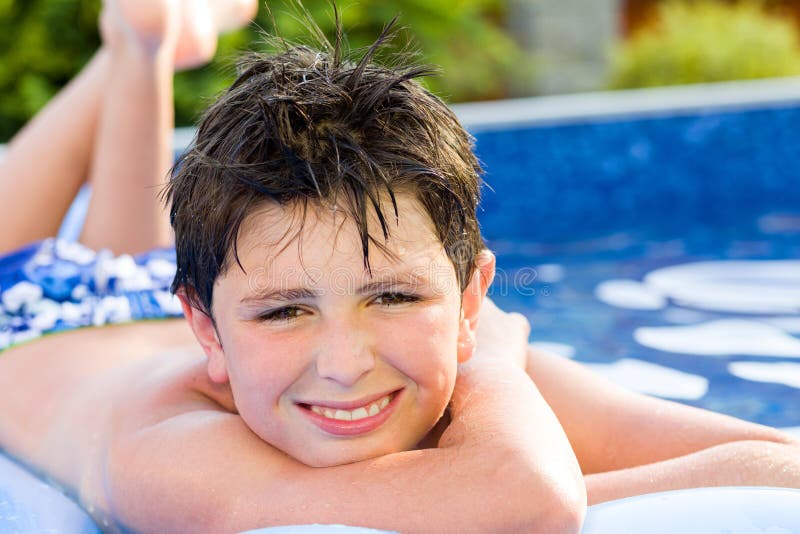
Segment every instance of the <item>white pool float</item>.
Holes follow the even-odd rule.
[[[662,534],[754,534],[758,533],[787,534],[800,532],[800,490],[777,488],[747,487],[721,487],[681,490],[643,495],[601,504],[591,507],[581,534],[633,533]]]
[[[73,501],[56,489],[40,480],[18,464],[0,454],[0,533],[100,534],[100,531],[88,514]]]

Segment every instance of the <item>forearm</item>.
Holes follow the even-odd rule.
[[[736,441],[715,446],[691,454],[655,463],[614,471],[585,475],[589,505],[640,494],[696,487],[729,486],[768,486],[800,488],[800,449],[797,445],[764,441]]]
[[[504,366],[481,366],[460,374],[452,408],[453,421],[443,435],[438,448],[397,453],[353,464],[327,468],[311,468],[291,461],[277,477],[285,482],[278,488],[268,482],[263,490],[248,491],[251,499],[234,498],[230,512],[224,515],[236,520],[220,530],[236,531],[260,526],[303,522],[351,524],[407,532],[578,532],[585,512],[585,486],[575,458],[557,421],[526,376]],[[248,465],[240,477],[256,476],[252,487],[262,486],[270,477]],[[258,497],[267,495],[269,499],[268,510]],[[308,507],[297,505],[306,502],[315,504]]]
[[[535,487],[525,462],[519,462],[515,448],[503,444],[507,438],[487,431],[483,445],[474,444],[468,435],[484,431],[480,428],[464,429],[466,439],[449,447],[400,452],[352,464],[322,468],[310,468],[270,447],[250,431],[237,416],[219,414],[213,422],[207,416],[193,424],[190,416],[178,424],[166,424],[117,442],[121,444],[106,464],[112,504],[110,510],[127,529],[145,532],[238,532],[262,527],[295,524],[347,524],[403,532],[577,532],[586,506],[582,500],[578,511],[554,509],[554,499],[547,496],[548,487]],[[213,441],[222,434],[227,439]]]

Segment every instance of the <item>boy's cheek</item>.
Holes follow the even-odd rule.
[[[253,382],[258,381],[270,384],[292,379],[296,379],[309,362],[313,351],[309,338],[302,336],[282,336],[280,340],[253,329],[244,329],[237,334],[235,345],[235,353],[229,357],[235,358],[242,374],[247,376],[246,380]]]
[[[457,331],[454,319],[451,324],[442,325],[437,321],[420,321],[393,326],[380,334],[381,344],[379,352],[383,358],[403,373],[417,380],[444,384],[446,377],[455,372],[457,365]]]
[[[378,328],[373,331],[373,338],[377,341],[377,345],[384,349],[393,349],[392,352],[415,352],[424,351],[429,353],[433,351],[439,352],[444,351],[449,344],[450,338],[456,339],[442,323],[436,315],[430,315],[411,319],[395,321],[387,321]]]

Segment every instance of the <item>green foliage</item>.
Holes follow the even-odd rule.
[[[515,65],[520,64],[521,52],[502,27],[504,1],[499,0],[338,0],[338,5],[350,49],[367,47],[379,35],[385,24],[399,14],[401,30],[396,41],[395,52],[410,48],[420,50],[420,61],[440,67],[443,74],[425,81],[429,89],[451,102],[502,97],[506,91],[506,81]],[[217,59],[198,73],[185,73],[176,77],[176,114],[179,122],[188,123],[194,120],[215,93],[231,82],[235,57],[243,48],[264,50],[266,45],[259,30],[251,28],[222,39]],[[270,11],[261,7],[256,22],[257,27],[273,34],[275,24],[280,35],[290,41],[316,44],[297,15],[290,0],[269,3]],[[304,0],[304,5],[329,39],[333,39],[334,21],[329,0]],[[184,89],[197,91],[203,96],[198,100]]]
[[[99,44],[96,26],[99,3],[89,3],[78,0],[0,0],[0,140],[7,139],[31,116],[47,102],[75,73],[79,66],[86,62]]]
[[[379,35],[385,23],[399,13],[402,28],[398,37],[398,50],[409,45],[421,51],[418,61],[440,66],[444,74],[426,81],[429,88],[447,100],[459,101],[502,97],[505,93],[508,76],[521,61],[521,51],[505,33],[502,24],[505,3],[500,0],[338,0],[350,48],[366,47]],[[53,96],[88,60],[100,44],[96,24],[100,0],[0,0],[0,141],[6,140]],[[232,81],[236,56],[244,49],[264,49],[266,45],[261,32],[273,33],[274,27],[262,0],[255,26],[222,37],[216,59],[204,68],[177,74],[175,81],[176,122],[181,126],[193,123],[210,100]],[[281,35],[289,40],[308,41],[307,32],[292,11],[292,0],[269,1],[270,9]],[[334,25],[329,0],[304,0],[305,6],[330,39]]]
[[[626,88],[671,85],[784,76],[800,74],[800,38],[792,21],[774,16],[767,9],[769,2],[745,1],[730,3],[709,0],[683,1],[672,0],[661,5],[653,25],[647,27],[618,48],[612,58],[611,88]]]

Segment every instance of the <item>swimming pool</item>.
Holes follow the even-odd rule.
[[[800,88],[797,79],[551,98],[491,105],[466,105],[458,110],[477,138],[477,153],[488,170],[480,220],[490,247],[498,253],[499,277],[492,295],[502,306],[522,312],[531,320],[533,341],[587,364],[626,387],[796,432],[800,425],[800,163],[797,158]]]
[[[489,245],[498,255],[498,278],[490,294],[504,307],[524,312],[532,322],[532,342],[581,361],[626,387],[795,431],[800,428],[800,250],[800,164],[796,159],[800,113],[800,84],[795,80],[564,97],[457,106],[457,111],[477,139],[477,152],[488,171],[480,218]],[[0,455],[0,473],[12,473],[15,479],[0,477],[0,531],[97,532],[96,528],[80,509]],[[73,234],[81,209],[78,201],[64,232]],[[610,525],[601,513],[589,511],[602,527]],[[186,132],[179,132],[179,145],[186,139]],[[47,517],[57,509],[63,516]]]

